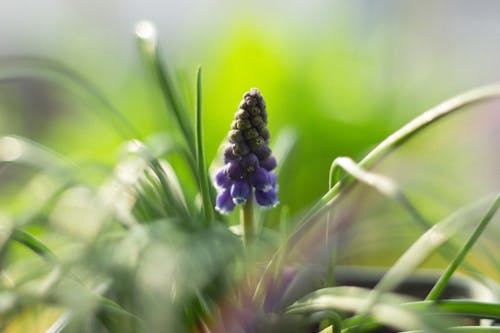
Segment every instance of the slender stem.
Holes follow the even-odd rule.
[[[473,233],[459,252],[449,265],[446,270],[432,289],[427,296],[425,300],[437,300],[446,286],[449,280],[452,276],[467,254],[475,243],[497,211],[500,205],[500,194],[497,195],[493,204],[476,228]]]
[[[241,218],[240,216],[242,230],[243,234],[243,239],[245,247],[246,247],[250,244],[254,237],[253,204],[253,200],[251,195],[249,199],[243,207],[242,205],[241,212]]]
[[[198,172],[198,181],[203,203],[203,209],[205,217],[205,221],[208,225],[214,220],[213,212],[213,208],[211,199],[209,179],[207,174],[206,161],[203,146],[203,138],[202,101],[201,72],[201,67],[199,67],[197,73],[196,106],[196,110],[195,114],[196,118],[195,122],[196,126],[196,131],[195,135],[196,139],[196,157]]]

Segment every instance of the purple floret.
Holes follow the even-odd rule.
[[[249,175],[249,180],[250,184],[258,190],[261,191],[265,192],[270,191],[273,187],[272,182],[272,178],[267,170],[261,167],[258,167],[254,172]]]
[[[229,162],[226,167],[228,177],[233,180],[241,179],[244,175],[244,171],[239,162],[240,161],[235,160],[230,162]]]
[[[228,177],[226,167],[223,167],[217,172],[214,178],[215,179],[215,183],[218,188],[225,189],[230,187],[232,183],[231,179]]]
[[[216,210],[223,214],[227,214],[231,212],[234,209],[235,205],[232,199],[229,189],[226,189],[221,192],[218,195],[216,199]]]
[[[275,189],[271,189],[270,191],[265,192],[257,190],[255,192],[255,198],[258,204],[265,207],[273,207],[277,205],[279,203],[276,191]]]
[[[261,166],[267,170],[270,171],[274,170],[276,168],[277,164],[276,158],[273,156],[271,156],[265,160],[260,162],[260,166]]]
[[[249,154],[241,158],[241,165],[246,172],[250,173],[256,170],[259,166],[259,161],[256,155],[252,153]]]
[[[246,202],[249,198],[251,194],[251,188],[247,181],[245,180],[238,180],[233,182],[230,189],[230,193],[233,201],[233,203],[238,205],[246,203]]]

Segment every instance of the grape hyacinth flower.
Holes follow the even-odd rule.
[[[267,115],[266,108],[263,98],[258,89],[254,88],[244,94],[228,135],[229,144],[224,150],[224,167],[217,172],[214,180],[219,191],[216,202],[216,209],[223,214],[229,214],[236,205],[243,205],[254,196],[258,205],[265,207],[275,207],[278,203],[276,177],[272,170],[278,165],[269,146],[270,135],[267,126]]]

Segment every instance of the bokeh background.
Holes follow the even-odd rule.
[[[0,7],[0,58],[15,55],[34,55],[61,61],[97,85],[105,95],[140,131],[145,140],[156,133],[174,131],[156,87],[141,63],[133,33],[136,22],[145,19],[153,21],[157,26],[165,61],[176,70],[188,98],[192,101],[196,66],[202,63],[207,157],[214,161],[242,94],[251,87],[259,87],[267,102],[273,139],[284,129],[294,130],[298,138],[295,150],[279,181],[281,202],[293,213],[299,213],[328,189],[328,168],[335,157],[346,155],[358,160],[386,136],[426,109],[458,93],[476,86],[500,80],[500,3],[492,0],[468,1],[314,1],[298,0],[276,1],[151,1],[2,0]],[[464,204],[498,189],[500,184],[500,104],[492,102],[434,126],[380,165],[376,170],[396,178],[431,221],[437,221]],[[0,134],[23,134],[78,162],[93,160],[112,165],[123,140],[98,104],[69,83],[41,74],[34,78],[23,74],[23,65],[0,60]],[[393,260],[401,252],[392,250],[401,243],[401,250],[408,246],[406,228],[409,218],[387,199],[365,188],[362,196],[351,205],[360,226],[359,232],[351,234],[353,247],[345,262],[376,264]],[[9,207],[10,194],[24,185],[23,175],[2,168],[2,207]],[[485,236],[484,245],[498,250],[497,240]],[[492,227],[498,236],[499,223],[497,219]]]

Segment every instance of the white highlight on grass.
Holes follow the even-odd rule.
[[[0,138],[0,160],[7,161],[14,161],[20,158],[23,154],[25,150],[23,143],[19,140],[13,137],[7,137]]]
[[[136,24],[135,33],[144,46],[148,52],[153,52],[156,48],[157,34],[156,29],[153,23],[149,21],[141,21]]]

